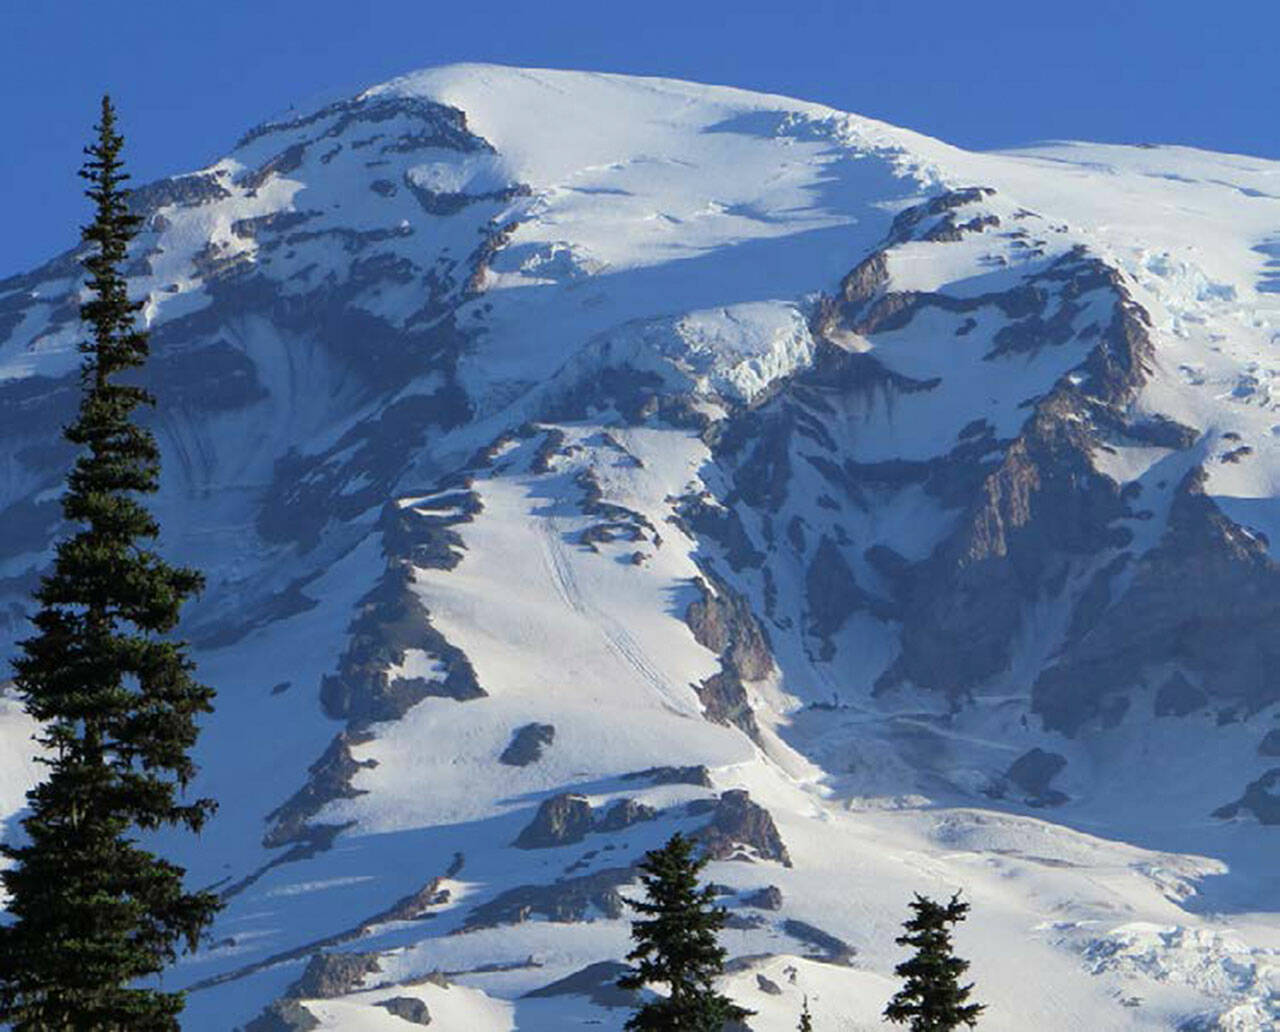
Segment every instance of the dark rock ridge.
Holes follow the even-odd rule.
[[[451,527],[471,520],[479,505],[472,492],[460,492],[433,503],[388,507],[383,520],[383,542],[389,565],[378,586],[361,600],[357,617],[348,630],[348,647],[340,659],[338,673],[323,679],[320,698],[327,714],[357,724],[397,719],[424,698],[435,696],[465,701],[486,696],[467,657],[432,626],[430,616],[413,588],[415,568],[451,569],[460,561],[461,539]],[[390,676],[389,670],[404,663],[410,649],[422,651],[444,669],[442,677]],[[443,515],[430,505],[455,507],[455,513]]]
[[[376,954],[340,953],[317,953],[312,956],[300,978],[286,989],[284,996],[296,999],[330,999],[346,995],[360,988],[368,975],[380,973],[381,968]]]
[[[499,757],[499,762],[507,765],[521,767],[530,765],[541,758],[544,747],[553,744],[555,736],[555,727],[549,724],[531,723],[519,728],[514,732],[511,741]]]
[[[766,677],[773,671],[774,665],[767,638],[745,597],[717,578],[710,582],[698,577],[694,582],[700,596],[687,607],[685,619],[697,641],[732,666],[743,679],[753,681]]]
[[[1280,661],[1280,568],[1270,557],[1265,543],[1227,519],[1204,491],[1205,472],[1198,466],[1188,473],[1175,491],[1165,532],[1157,546],[1137,559],[1129,587],[1104,620],[1066,647],[1057,663],[1042,672],[1033,688],[1033,702],[1048,726],[1071,733],[1127,700],[1129,689],[1146,681],[1146,672],[1176,664],[1199,684],[1165,684],[1157,695],[1157,707],[1175,713],[1201,708],[1203,698],[1241,704],[1252,712],[1280,699],[1280,684],[1270,675]]]
[[[596,912],[615,920],[623,916],[626,907],[619,889],[631,883],[636,876],[636,868],[632,866],[605,869],[585,875],[565,879],[549,885],[524,885],[501,893],[488,902],[478,905],[468,915],[460,932],[465,932],[523,922],[537,916],[556,922],[569,923],[588,920]]]
[[[244,1032],[310,1032],[321,1027],[321,1022],[296,1000],[288,999],[275,1000],[265,1008],[263,1012],[244,1027]]]
[[[351,746],[368,740],[368,736],[342,730],[322,755],[309,769],[309,778],[305,785],[284,803],[266,816],[272,825],[262,840],[266,848],[275,848],[294,842],[312,843],[325,830],[309,824],[310,820],[329,802],[339,799],[356,797],[363,793],[352,786],[352,780],[359,771],[376,765],[376,761],[356,761],[351,752]]]
[[[686,609],[685,620],[698,642],[719,656],[722,670],[695,685],[707,718],[718,723],[737,726],[755,740],[759,738],[759,728],[752,712],[743,682],[758,680],[769,675],[775,669],[767,638],[745,597],[714,575],[708,564],[703,564],[705,578],[696,578],[695,583],[700,595]]]

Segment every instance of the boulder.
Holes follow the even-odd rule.
[[[507,765],[523,767],[532,764],[541,758],[544,747],[552,744],[555,737],[554,725],[538,723],[531,723],[518,728],[513,734],[511,741],[499,757],[499,762]]]
[[[513,844],[522,849],[549,848],[579,842],[592,829],[593,813],[590,804],[585,797],[571,794],[560,794],[545,800],[539,807],[532,822],[523,829]]]

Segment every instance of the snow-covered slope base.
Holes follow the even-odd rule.
[[[201,741],[202,785],[223,807],[201,842],[163,842],[228,902],[206,946],[168,977],[191,989],[186,1028],[394,1030],[413,1023],[486,1032],[621,1028],[633,1000],[614,988],[639,857],[679,828],[701,838],[730,919],[726,984],[760,1032],[792,1029],[806,995],[818,1028],[873,1029],[893,988],[894,936],[912,893],[965,891],[974,913],[958,935],[992,1030],[1268,1029],[1280,1022],[1280,883],[1272,864],[1280,808],[1280,568],[1276,564],[1280,432],[1269,356],[1280,328],[1280,164],[1204,152],[1066,144],[985,156],[809,103],[670,81],[462,65],[423,72],[251,132],[223,162],[137,192],[147,222],[130,269],[150,323],[166,478],[157,506],[170,554],[206,569],[210,586],[185,625],[220,704]],[[76,255],[0,283],[0,628],[6,652],[23,633],[27,594],[50,554],[66,450],[51,441],[74,401]],[[34,768],[21,712],[0,700],[0,800],[11,836]]]

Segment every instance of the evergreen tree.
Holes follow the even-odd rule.
[[[191,950],[220,905],[214,893],[184,891],[183,869],[143,848],[139,835],[169,825],[198,831],[215,808],[209,799],[183,804],[182,794],[196,771],[188,754],[197,737],[196,717],[211,710],[212,690],[195,682],[184,644],[166,638],[177,624],[180,607],[203,583],[197,571],[168,565],[147,546],[159,528],[139,498],[158,487],[159,455],[152,434],[132,421],[135,408],[153,403],[145,389],[117,378],[143,366],[148,354],[147,337],[134,325],[140,303],[129,301],[121,268],[140,219],[128,211],[115,112],[107,97],[82,171],[96,215],[83,232],[89,295],[80,312],[90,331],[82,348],[82,397],[78,416],[64,436],[81,450],[67,481],[62,510],[73,532],[57,545],[53,567],[36,592],[35,635],[22,642],[14,679],[27,711],[41,724],[47,777],[29,793],[24,843],[2,848],[12,865],[1,874],[13,922],[0,928],[0,1021],[22,1032],[174,1032],[183,997],[141,984],[174,960],[182,944]]]
[[[813,1032],[812,1020],[807,1001],[807,996],[804,996],[802,1010],[797,1028],[797,1032]]]
[[[636,947],[626,957],[637,966],[617,981],[620,988],[636,990],[654,982],[667,985],[670,995],[641,1005],[624,1026],[630,1032],[721,1032],[729,1021],[739,1021],[752,1014],[713,989],[713,981],[722,971],[727,952],[718,944],[717,935],[726,922],[727,910],[714,904],[714,891],[708,886],[699,888],[699,875],[707,861],[694,856],[694,842],[677,832],[662,848],[648,852],[640,867],[646,899],[627,901],[643,918],[632,923],[632,937]]]
[[[895,1024],[910,1024],[911,1032],[951,1032],[963,1025],[974,1027],[985,1005],[967,1003],[973,984],[960,985],[958,980],[969,967],[969,963],[953,955],[950,928],[964,918],[970,905],[961,901],[958,893],[945,905],[918,894],[910,906],[915,914],[903,925],[907,933],[895,939],[897,945],[915,947],[915,955],[895,968],[895,973],[906,980],[903,987],[891,1000],[884,1011],[884,1017]]]

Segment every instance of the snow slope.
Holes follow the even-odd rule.
[[[421,1002],[443,1029],[621,1028],[627,1012],[604,967],[624,955],[635,861],[678,828],[702,835],[731,917],[727,986],[762,1032],[791,1029],[806,995],[819,1028],[872,1029],[893,988],[894,934],[913,892],[965,892],[974,916],[957,934],[992,1030],[1271,1029],[1280,1018],[1280,882],[1273,873],[1280,696],[1268,677],[1280,640],[1279,436],[1269,356],[1280,328],[1280,163],[1189,150],[1064,143],[984,155],[811,103],[671,80],[465,65],[423,71],[253,131],[220,163],[139,191],[146,227],[129,272],[152,331],[165,481],[156,506],[170,554],[206,569],[210,587],[185,624],[219,704],[200,743],[201,785],[223,805],[201,842],[167,841],[201,884],[219,884],[228,902],[206,946],[168,977],[191,989],[188,1029],[398,1029]],[[49,443],[74,399],[76,270],[70,253],[0,285],[0,631],[6,650],[23,634],[25,596],[49,554],[66,451]],[[11,836],[33,766],[17,706],[0,702],[0,813]]]

